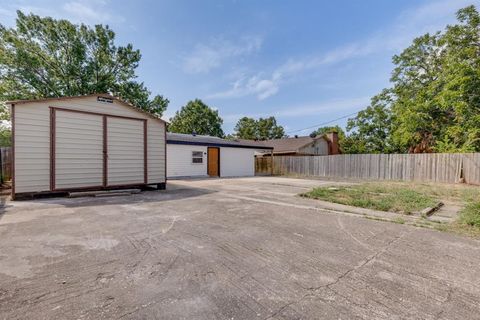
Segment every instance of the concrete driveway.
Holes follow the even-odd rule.
[[[151,191],[132,196],[105,198],[54,199],[21,202],[7,202],[0,217],[0,319],[305,319],[478,319],[480,314],[480,242],[436,231],[398,224],[369,220],[359,216],[333,213],[316,208],[313,200],[296,198],[295,194],[324,182],[281,178],[258,178],[171,181],[166,192]]]

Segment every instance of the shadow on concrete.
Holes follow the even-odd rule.
[[[84,197],[72,198],[64,197],[48,198],[29,200],[23,200],[22,203],[35,205],[38,204],[45,204],[60,205],[69,208],[73,208],[108,205],[119,205],[126,204],[162,202],[179,200],[197,197],[217,192],[218,191],[202,188],[180,187],[173,186],[175,187],[167,187],[167,190],[147,190],[137,194],[129,194],[118,196],[94,197]]]
[[[12,206],[7,204],[7,200],[8,196],[1,195],[0,198],[0,220],[6,212],[6,210],[9,206],[10,207]]]
[[[261,176],[238,176],[218,177],[212,177],[206,176],[208,177],[202,176],[195,176],[193,177],[179,177],[169,178],[168,181],[172,183],[175,183],[175,181],[180,181],[178,182],[187,181],[206,181],[225,180],[248,179],[255,179]]]

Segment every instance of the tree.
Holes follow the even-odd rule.
[[[427,34],[414,40],[413,44],[399,55],[394,57],[395,69],[392,77],[393,87],[396,97],[396,102],[391,108],[396,120],[393,135],[394,141],[411,152],[463,152],[480,151],[480,79],[480,15],[473,5],[457,11],[458,24],[447,27],[445,31],[431,35]]]
[[[340,126],[336,125],[334,126],[328,126],[320,127],[312,132],[309,136],[313,138],[320,135],[328,134],[327,133],[335,132],[339,135],[339,139],[344,139],[345,137],[346,136],[344,131]]]
[[[343,150],[346,153],[389,153],[397,151],[397,150],[391,139],[392,117],[390,109],[394,98],[389,90],[384,90],[381,94],[374,96],[371,100],[371,104],[366,109],[359,112],[356,117],[348,120],[347,127],[347,131],[351,133],[344,139]]]
[[[83,24],[75,25],[66,20],[56,20],[49,17],[43,18],[33,14],[27,15],[17,10],[16,28],[7,28],[0,24],[0,101],[19,99],[27,99],[82,95],[96,93],[109,93],[120,97],[128,102],[156,115],[161,116],[167,107],[169,101],[162,96],[156,96],[150,100],[150,92],[143,84],[136,81],[135,71],[139,64],[141,57],[140,50],[134,50],[132,45],[120,46],[115,46],[115,34],[108,26],[98,25],[92,28]]]
[[[190,101],[178,111],[176,112],[174,117],[170,119],[170,124],[168,128],[170,132],[189,134],[195,133],[195,134],[215,136],[223,138],[224,137],[224,133],[222,129],[223,120],[219,115],[217,110],[215,110],[209,107],[199,99],[195,99],[194,101]]]
[[[0,122],[0,147],[6,147],[11,146],[11,128],[4,120],[1,124]]]
[[[252,118],[246,117],[242,117],[237,123],[234,129],[235,134],[233,135],[236,137],[242,139],[254,140],[258,140],[258,124],[256,120]]]
[[[393,57],[393,61],[396,65],[391,80],[393,84],[392,92],[394,96],[391,109],[396,118],[395,128],[392,132],[392,138],[404,151],[431,152],[434,141],[448,121],[448,114],[441,110],[438,104],[437,95],[442,89],[443,84],[439,77],[441,73],[441,57],[443,53],[439,46],[440,33],[432,35],[428,34],[415,39],[412,45],[406,49],[400,54]]]
[[[445,115],[447,123],[435,142],[434,149],[438,152],[469,152],[480,151],[480,30],[480,14],[473,5],[458,11],[457,16],[460,23],[452,26],[448,26],[446,31],[440,42],[440,47],[445,49],[442,57],[442,72],[439,77],[444,84],[437,97],[439,108]]]
[[[257,121],[258,131],[258,139],[260,140],[277,139],[281,138],[285,136],[285,132],[283,127],[277,124],[275,117],[271,116],[272,117],[265,118],[261,118]]]
[[[237,123],[234,129],[235,137],[242,139],[257,140],[261,140],[276,139],[281,138],[285,136],[285,132],[283,127],[277,124],[275,117],[274,116],[266,118],[260,118],[256,120],[252,118],[246,117],[241,118]]]
[[[393,57],[394,68],[391,79],[392,86],[373,98],[372,103],[366,110],[359,113],[355,118],[350,120],[347,129],[353,131],[348,137],[351,152],[469,152],[480,151],[480,89],[480,19],[480,15],[473,5],[457,11],[458,24],[447,26],[444,31],[433,34],[426,34],[415,39],[411,45],[398,55]]]
[[[4,147],[12,145],[11,144],[11,126],[9,122],[10,116],[9,110],[7,106],[3,103],[0,102],[0,147]]]

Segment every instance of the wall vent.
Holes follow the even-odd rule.
[[[97,99],[98,102],[107,103],[113,103],[113,99],[109,97],[106,97],[98,96]]]

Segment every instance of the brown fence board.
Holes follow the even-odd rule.
[[[13,156],[12,152],[11,147],[1,147],[0,149],[1,163],[1,170],[0,174],[2,175],[3,179],[3,181],[7,181],[11,180],[12,176],[12,156]]]
[[[255,158],[255,174],[258,175],[270,175],[271,173],[272,159],[271,157],[259,157]]]
[[[296,175],[335,178],[378,180],[418,181],[448,183],[457,183],[463,177],[466,183],[480,185],[480,153],[456,154],[357,154],[322,156],[274,156],[274,173],[278,175],[285,175],[292,174]],[[259,157],[256,161],[256,167],[258,174],[269,174],[271,169],[271,157]]]
[[[480,185],[480,153],[474,153],[470,154],[466,154],[466,155],[464,159],[464,167],[463,165],[465,179],[466,183]]]

